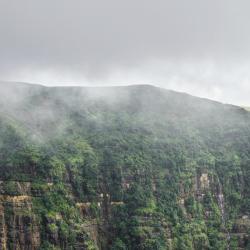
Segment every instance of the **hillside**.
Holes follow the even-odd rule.
[[[19,83],[0,84],[0,249],[125,249],[170,249],[174,250],[195,249],[250,249],[250,113],[239,107],[225,104],[147,85],[120,87],[56,87],[50,88],[42,86]]]

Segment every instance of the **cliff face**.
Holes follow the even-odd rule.
[[[77,197],[71,197],[73,206],[77,209],[79,218],[81,221],[80,226],[72,225],[72,229],[77,230],[79,234],[73,243],[68,239],[68,235],[63,234],[60,227],[64,215],[60,213],[54,213],[47,215],[42,221],[37,209],[37,199],[43,200],[43,195],[39,189],[32,189],[32,183],[28,182],[13,182],[1,182],[0,211],[0,249],[29,249],[33,250],[40,249],[43,241],[49,242],[41,249],[49,249],[52,247],[60,249],[110,249],[116,230],[113,223],[120,219],[117,216],[117,210],[123,210],[126,206],[126,201],[112,201],[109,193],[100,193],[96,201],[77,202]],[[217,215],[217,221],[220,225],[220,233],[219,237],[222,244],[222,249],[246,249],[249,241],[250,220],[249,215],[240,213],[236,215],[235,219],[229,226],[227,221],[229,217],[221,185],[213,174],[205,172],[198,174],[193,178],[188,188],[184,186],[182,180],[179,184],[180,193],[177,198],[177,203],[182,215],[184,221],[185,219],[190,226],[194,221],[195,216],[190,205],[191,199],[196,205],[204,208],[198,220],[208,226],[212,222]],[[163,216],[157,215],[152,211],[145,211],[134,216],[138,224],[135,226],[141,231],[146,231],[140,235],[140,241],[142,245],[150,238],[161,239],[165,242],[166,249],[176,249],[175,242],[175,233],[173,228],[167,219]],[[203,237],[193,242],[193,249],[209,249],[209,239]],[[158,191],[157,184],[153,183],[152,188],[156,200],[158,196]],[[53,183],[47,183],[43,185],[48,187],[47,192],[53,192]],[[124,180],[122,184],[125,193],[129,188],[128,181],[124,186]],[[130,185],[133,185],[132,175]],[[207,201],[209,195],[211,200]]]
[[[14,85],[0,92],[0,225],[0,249],[173,249],[249,249],[250,215],[250,113],[240,108],[222,104],[148,86],[140,86],[102,89],[62,88],[50,88]]]
[[[9,185],[4,186],[7,183],[2,181],[0,189],[0,216],[1,220],[0,224],[1,238],[0,249],[38,249],[40,245],[40,230],[38,221],[36,220],[36,216],[32,210],[32,196],[30,195],[28,182],[22,185],[18,182],[12,182],[11,185],[18,185],[17,193],[9,193]]]

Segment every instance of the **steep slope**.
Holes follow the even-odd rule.
[[[0,249],[205,249],[245,249],[249,248],[250,209],[250,113],[242,108],[224,104],[146,85],[122,87],[96,88],[66,87],[47,88],[42,86],[17,83],[0,84],[0,217]]]

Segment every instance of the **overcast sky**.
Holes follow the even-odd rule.
[[[250,0],[244,0],[87,0],[44,0],[40,1],[28,0],[0,0],[0,79],[4,80],[42,83],[48,85],[117,85],[140,84],[152,84],[170,89],[187,92],[191,94],[230,103],[250,106]]]

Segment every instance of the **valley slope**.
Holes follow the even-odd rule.
[[[250,113],[239,107],[225,104],[147,85],[139,85],[123,87],[55,87],[51,88],[21,83],[0,83],[0,249],[149,249],[170,249],[174,250],[195,249],[250,249]]]

